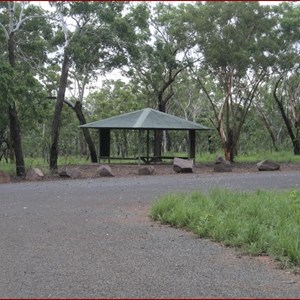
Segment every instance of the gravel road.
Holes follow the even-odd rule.
[[[151,203],[164,193],[176,191],[207,190],[213,187],[222,187],[246,190],[261,188],[270,189],[299,188],[300,172],[266,172],[262,173],[198,175],[186,174],[167,176],[141,176],[137,177],[31,182],[0,185],[0,267],[0,298],[143,298],[184,297],[275,298],[300,298],[300,277],[279,269],[267,258],[253,258],[240,255],[233,250],[207,240],[201,239],[190,233],[151,222],[147,216]]]

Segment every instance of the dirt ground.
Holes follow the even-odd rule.
[[[142,164],[140,166],[137,164],[130,164],[102,163],[110,166],[115,177],[131,177],[138,176],[138,169],[148,165]],[[101,164],[91,163],[92,164],[76,165],[69,165],[59,166],[58,172],[65,167],[72,169],[78,169],[81,173],[81,178],[93,178],[97,170]],[[149,165],[155,168],[154,175],[167,175],[169,176],[178,174],[173,170],[173,163],[157,163]],[[232,163],[232,173],[238,173],[259,172],[256,163]],[[206,174],[211,175],[215,173],[213,170],[214,168],[214,163],[196,163],[193,170],[193,174]],[[300,170],[300,163],[280,163],[280,171],[295,171]],[[59,179],[63,178],[57,174],[52,175],[47,175],[45,179],[52,180]]]

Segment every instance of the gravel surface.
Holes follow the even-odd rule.
[[[300,298],[300,277],[279,269],[268,257],[254,257],[242,256],[233,250],[208,240],[200,239],[188,232],[160,225],[149,220],[148,213],[151,203],[160,196],[168,192],[199,190],[206,191],[213,187],[224,187],[245,190],[264,188],[272,189],[299,188],[300,172],[282,172],[273,172],[234,174],[180,174],[173,176],[160,175],[152,176],[134,176],[123,178],[107,178],[34,182],[24,182],[0,185],[0,263],[1,267],[0,280],[0,298],[7,298],[133,298],[191,297],[266,298]]]

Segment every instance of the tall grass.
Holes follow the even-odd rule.
[[[300,191],[297,190],[280,192],[259,190],[255,192],[236,192],[225,190],[213,190],[207,194],[199,192],[188,194],[171,194],[163,196],[159,201],[155,202],[151,208],[150,215],[154,220],[177,227],[188,229],[201,237],[208,238],[222,243],[226,245],[239,248],[242,252],[255,255],[267,254],[279,259],[284,265],[288,266],[292,265],[300,267]]]

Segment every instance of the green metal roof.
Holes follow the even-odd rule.
[[[148,108],[128,113],[113,117],[82,125],[80,127],[90,128],[107,129],[148,129],[181,130],[207,130],[211,128],[209,128],[197,123],[186,120],[175,116],[152,109]]]

